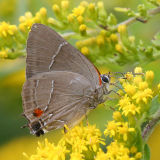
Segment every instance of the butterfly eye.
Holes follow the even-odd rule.
[[[109,83],[110,79],[107,75],[101,75],[102,82],[105,83]]]

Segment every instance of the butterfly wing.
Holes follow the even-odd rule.
[[[32,77],[26,81],[23,87],[22,95],[24,112],[25,117],[29,120],[29,126],[30,126],[37,121],[41,120],[45,126],[41,127],[48,131],[54,129],[61,128],[66,124],[72,126],[81,119],[83,115],[85,115],[89,108],[90,101],[92,101],[92,95],[94,91],[92,87],[90,82],[83,76],[77,73],[70,72],[66,71],[54,71],[52,72],[40,73]],[[39,109],[42,113],[38,115],[35,115],[35,109]]]
[[[96,88],[96,86],[101,84],[100,74],[93,64],[82,54],[75,48],[63,39],[60,35],[50,28],[44,25],[40,24],[34,24],[31,29],[27,43],[27,45],[26,74],[27,79],[39,73],[54,71],[69,71],[81,74],[85,77],[91,82],[92,86]]]

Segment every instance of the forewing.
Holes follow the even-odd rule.
[[[94,91],[91,86],[90,82],[83,76],[79,74],[71,72],[63,71],[53,71],[55,72],[50,72],[38,74],[27,80],[24,85],[22,93],[24,113],[25,117],[29,120],[29,123],[32,123],[40,119],[43,121],[45,129],[48,130],[60,128],[67,124],[71,126],[77,121],[79,121],[82,116],[86,114],[86,113],[89,108],[90,99]],[[33,113],[36,108],[40,109],[45,112],[39,117],[36,117]]]
[[[82,54],[75,48],[67,42],[58,34],[55,31],[48,27],[44,25],[40,24],[34,24],[31,29],[27,43],[27,45],[26,74],[27,79],[39,73],[47,72],[52,71],[69,71],[81,74],[82,75],[88,79],[91,83],[93,87],[96,87],[96,85],[100,85],[101,82],[99,73],[92,63]]]

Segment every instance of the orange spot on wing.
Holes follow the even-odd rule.
[[[43,114],[43,110],[42,110],[38,108],[34,110],[33,114],[35,117],[39,117]]]

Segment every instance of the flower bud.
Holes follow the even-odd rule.
[[[69,22],[73,22],[74,18],[74,15],[73,14],[69,14],[67,17],[67,18]]]
[[[115,46],[115,50],[121,53],[123,52],[123,49],[121,44],[116,44]]]
[[[121,33],[126,33],[126,27],[127,29],[126,25],[122,25],[124,24],[118,26],[118,32]]]
[[[142,68],[141,67],[137,67],[134,69],[134,73],[142,73]]]
[[[88,47],[84,46],[86,47],[82,47],[81,50],[81,51],[84,55],[88,55],[89,54],[89,50]]]
[[[47,11],[46,8],[42,7],[39,12],[40,12],[40,15],[45,16],[47,15]]]
[[[61,2],[61,8],[65,10],[68,9],[69,5],[69,1],[67,0],[65,0]]]
[[[152,71],[147,71],[145,75],[146,82],[147,81],[148,81],[152,82],[154,78],[154,72]]]
[[[81,34],[85,34],[87,29],[87,26],[85,24],[81,24],[79,27],[79,32],[80,30]]]
[[[52,8],[55,13],[59,13],[60,11],[60,7],[56,4],[55,3],[52,7]]]
[[[113,42],[117,42],[118,41],[118,37],[117,34],[113,34],[113,32],[110,36],[111,41]]]

